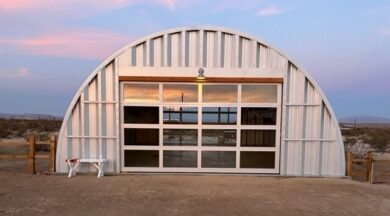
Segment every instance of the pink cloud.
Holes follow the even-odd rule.
[[[177,0],[157,0],[157,2],[161,3],[161,4],[166,6],[167,7],[172,10],[175,8],[175,4],[177,3]]]
[[[180,2],[179,0],[154,0],[154,3],[159,4],[166,7],[171,10],[173,10],[177,7]],[[182,0],[181,2],[183,2]]]
[[[38,1],[20,0],[2,0],[0,3],[0,10],[19,10],[32,9],[50,6],[50,4],[56,3],[53,1]]]
[[[115,51],[131,41],[131,37],[116,33],[92,30],[82,31],[79,30],[75,31],[69,31],[59,32],[52,34],[47,34],[36,37],[17,39],[0,39],[0,45],[7,46],[9,50],[20,52],[27,54],[56,56],[65,57],[74,57],[90,59],[103,59],[107,57]]]
[[[88,13],[88,10],[99,9],[108,9],[125,7],[137,3],[143,3],[153,5],[161,5],[166,7],[172,10],[176,7],[178,3],[183,3],[185,4],[189,1],[177,0],[0,0],[0,11],[12,11],[35,10],[63,10],[69,8],[89,8],[83,11]]]
[[[12,69],[0,69],[0,77],[5,78],[24,78],[29,77],[29,74],[28,69],[23,67],[24,68]]]
[[[215,11],[218,12],[219,12],[230,9],[234,9],[249,10],[255,8],[257,8],[259,4],[263,2],[263,0],[238,0],[240,1],[234,0],[224,0],[222,1],[218,0],[220,1],[215,1]]]
[[[264,8],[262,9],[257,12],[257,15],[262,16],[270,16],[277,15],[281,14],[285,12],[286,11],[282,9],[274,6],[270,6],[266,8]]]

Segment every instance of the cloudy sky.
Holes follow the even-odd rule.
[[[0,113],[37,113],[58,115],[62,116],[80,85],[99,63],[118,49],[139,37],[165,29],[186,26],[221,26],[251,34],[272,44],[285,52],[314,77],[329,99],[338,117],[357,115],[366,115],[390,117],[390,0],[365,1],[347,0],[340,1],[330,0],[164,0],[0,0]]]

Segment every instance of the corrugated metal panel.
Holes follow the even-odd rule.
[[[90,137],[94,137],[98,136],[97,130],[99,126],[98,123],[98,107],[96,103],[91,103],[89,104],[88,105],[88,111],[89,115],[88,118],[89,126],[88,124],[89,133],[88,133]],[[88,139],[89,142],[87,151],[89,158],[97,158],[96,152],[98,141],[96,138],[92,138]],[[95,78],[91,83],[89,87],[89,101],[97,101],[97,93],[97,78]],[[92,171],[92,167],[89,167],[89,171]]]
[[[61,151],[57,151],[56,162],[56,171],[61,173],[68,172],[68,170],[67,165],[62,161],[65,160],[67,157],[68,159],[68,138],[65,136],[63,135],[59,137],[58,142],[60,144],[59,146],[61,147]],[[68,123],[66,123],[64,127],[64,131],[68,131]]]
[[[290,86],[288,107],[286,106],[289,114],[287,119],[288,125],[288,134],[284,139],[288,140],[292,139],[295,141],[287,141],[283,142],[287,149],[285,159],[287,159],[287,170],[283,171],[288,175],[328,175],[332,176],[337,175],[344,175],[341,167],[344,166],[340,155],[342,142],[337,138],[336,133],[338,126],[327,109],[325,112],[324,125],[321,127],[321,108],[322,100],[318,91],[310,81],[307,81],[307,76],[302,72],[292,65],[290,69],[290,76],[288,85]],[[321,138],[321,128],[324,128],[323,136]],[[321,142],[323,146],[321,153]],[[320,157],[320,153],[324,154]],[[320,162],[319,158],[323,159]]]
[[[108,159],[108,163],[105,169],[108,172],[118,172],[116,164],[118,157],[116,151],[118,147],[118,141],[114,138],[117,136],[116,131],[116,124],[115,89],[114,87],[116,80],[112,64],[109,64],[105,69],[98,73],[96,77],[90,81],[80,96],[71,113],[69,122],[71,127],[70,130],[67,130],[68,126],[65,127],[65,133],[61,133],[59,141],[60,151],[57,158],[57,167],[60,172],[66,172],[68,169],[64,159],[69,158],[104,158]],[[95,172],[95,168],[85,165],[81,165],[81,171]]]
[[[211,31],[205,31],[206,33],[205,44],[206,42],[206,49],[203,53],[203,58],[206,59],[206,64],[203,66],[206,67],[217,67],[218,65],[218,59],[217,61],[218,55],[218,44],[217,32]]]
[[[130,65],[138,67],[147,66],[152,66],[159,67],[164,65],[165,55],[167,59],[168,66],[175,67],[197,67],[201,65],[205,67],[216,67],[220,66],[228,68],[234,67],[247,68],[252,68],[256,67],[265,68],[285,68],[287,61],[285,57],[275,50],[268,47],[251,39],[227,32],[211,31],[205,30],[201,37],[200,30],[189,30],[191,31],[175,32],[148,40],[140,43],[128,50],[118,57],[120,61],[120,65]],[[167,38],[167,49],[164,51],[164,38]],[[201,46],[203,52],[200,54]],[[199,40],[202,37],[202,41]]]
[[[241,61],[239,65],[239,67],[244,68],[254,67],[253,62],[253,45],[252,41],[246,38],[241,37],[240,40],[240,51],[239,61]]]
[[[182,37],[181,33],[175,33],[171,35],[171,66],[174,67],[179,67],[181,66],[182,54]]]
[[[72,139],[71,146],[68,146],[71,151],[70,152],[71,155],[67,155],[71,158],[76,157],[80,157],[82,156],[81,145],[81,139],[83,139],[79,137],[83,135],[81,131],[82,123],[81,119],[81,115],[82,103],[79,101],[78,105],[76,107],[72,116],[72,134],[70,134],[76,138],[70,138]]]
[[[267,68],[269,64],[268,65],[269,53],[269,48],[266,46],[262,44],[260,44],[259,50],[260,50],[259,54],[260,58],[260,68]]]
[[[111,104],[107,104],[106,115],[107,120],[106,121],[106,136],[109,137],[114,137],[116,136],[115,131],[116,125],[115,117],[116,119],[115,110],[115,104],[113,103],[109,103]],[[112,171],[116,170],[114,168],[115,161],[118,160],[115,149],[118,147],[119,143],[116,143],[116,140],[111,138],[106,138],[106,158],[111,162],[107,164],[107,169]],[[106,69],[106,88],[107,96],[106,100],[109,101],[115,101],[114,88],[113,86],[115,81],[113,77],[114,71],[113,65],[111,63]]]
[[[163,53],[164,53],[163,47],[164,49],[163,42],[163,37],[159,37],[154,39],[153,39],[151,44],[153,44],[153,51],[151,55],[152,56],[151,60],[150,58],[151,66],[159,67],[163,66],[164,57]]]
[[[135,50],[135,52],[136,58],[135,56],[136,60],[136,65],[134,66],[144,66],[145,58],[143,57],[146,57],[146,52],[145,54],[146,48],[146,43],[142,43],[135,47],[136,52]]]
[[[321,110],[320,109],[321,100],[318,94],[315,90],[313,85],[308,81],[307,96],[307,104],[311,104],[315,106],[307,106],[306,131],[306,137],[309,139],[319,139],[320,137]],[[320,141],[311,141],[306,143],[305,163],[304,166],[305,171],[304,174],[307,175],[319,175],[319,155]]]
[[[343,144],[335,116],[322,92],[312,78],[293,63],[289,63],[286,56],[269,45],[251,36],[228,30],[217,28],[181,28],[151,35],[136,41],[123,48],[108,59],[89,77],[80,89],[68,110],[60,133],[57,163],[57,167],[61,173],[67,170],[64,159],[70,157],[79,157],[87,155],[91,157],[104,157],[109,159],[109,163],[105,170],[111,172],[118,172],[120,156],[119,152],[119,109],[118,96],[119,92],[118,71],[114,71],[113,62],[117,62],[116,69],[121,70],[131,67],[154,67],[157,71],[161,67],[205,67],[206,69],[219,68],[220,76],[224,76],[223,69],[240,68],[244,69],[249,68],[269,69],[268,74],[272,74],[272,69],[283,69],[290,72],[285,74],[284,79],[283,109],[282,130],[280,169],[282,175],[344,175],[344,165]],[[246,70],[237,70],[237,77],[244,74]]]

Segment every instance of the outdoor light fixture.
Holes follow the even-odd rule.
[[[206,77],[204,75],[204,69],[203,68],[199,68],[198,71],[198,77],[197,75],[196,80],[201,81],[206,80]]]

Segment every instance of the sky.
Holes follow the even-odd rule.
[[[167,29],[188,26],[213,26],[224,27],[250,34],[273,45],[285,53],[314,78],[326,95],[338,117],[362,115],[371,116],[390,117],[390,1],[386,0],[367,1],[361,0],[238,0],[81,0],[0,0],[0,113],[36,113],[63,116],[81,84],[102,61],[117,50],[136,39],[149,34]]]

